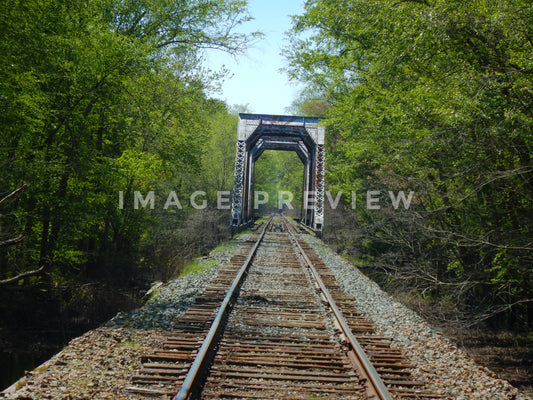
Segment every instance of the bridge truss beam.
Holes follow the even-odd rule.
[[[324,146],[325,130],[317,118],[303,117],[240,113],[237,135],[234,184],[232,201],[231,220],[232,230],[237,231],[249,225],[253,219],[253,174],[255,162],[265,150],[274,150],[295,151],[304,165],[303,200],[301,222],[316,231],[321,232],[323,228],[324,214],[324,186],[325,150]]]

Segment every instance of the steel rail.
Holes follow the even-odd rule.
[[[237,273],[223,301],[199,350],[193,363],[190,368],[180,389],[173,400],[184,400],[188,399],[197,384],[201,376],[201,371],[207,366],[205,365],[209,360],[208,356],[216,344],[216,339],[223,329],[223,321],[230,309],[233,300],[237,294],[240,286],[246,274],[248,268],[255,255],[256,251],[272,221],[272,215],[265,225],[259,237],[249,253],[246,259]]]
[[[363,349],[353,334],[345,319],[328,290],[315,267],[302,248],[294,234],[288,229],[286,229],[306,263],[326,300],[329,307],[333,313],[343,333],[350,345],[358,361],[359,367],[361,367],[369,382],[373,386],[370,389],[370,398],[377,396],[381,400],[393,400],[391,395],[382,379],[366,355]],[[284,215],[284,221],[287,225],[286,218]]]

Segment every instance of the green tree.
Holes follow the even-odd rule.
[[[7,194],[25,182],[29,187],[19,198],[13,212],[18,218],[9,220],[25,237],[23,243],[2,251],[0,261],[6,276],[51,263],[57,277],[81,272],[90,275],[115,274],[134,265],[138,246],[148,227],[156,222],[154,213],[133,211],[127,202],[123,210],[118,209],[118,192],[123,190],[125,198],[130,199],[135,190],[143,191],[177,183],[181,176],[199,170],[209,138],[209,106],[206,92],[218,75],[204,71],[199,66],[205,49],[216,49],[239,55],[254,36],[236,33],[235,28],[248,20],[245,2],[237,0],[131,1],[91,0],[84,2],[30,0],[22,1],[15,0],[4,4],[0,13],[2,39],[0,43],[0,163],[2,170],[0,181]]]
[[[299,210],[302,202],[303,180],[303,164],[295,152],[289,151],[278,151],[266,150],[256,162],[254,170],[254,191],[262,191],[268,194],[268,202],[265,206],[275,210],[279,208],[278,200],[280,192],[290,192],[293,197],[291,204],[294,208],[293,214],[298,215]]]
[[[380,1],[356,0],[348,1],[306,1],[305,14],[294,18],[291,47],[287,50],[292,76],[322,90],[333,102],[327,113],[329,130],[334,136],[334,151],[328,154],[328,180],[331,186],[363,193],[367,190],[416,190],[417,196],[409,213],[358,210],[361,221],[367,228],[368,237],[361,242],[361,251],[389,255],[390,272],[413,281],[426,292],[440,296],[450,294],[460,300],[464,310],[476,315],[476,320],[491,317],[494,322],[517,328],[532,324],[532,199],[532,97],[531,26],[533,7],[527,1]]]

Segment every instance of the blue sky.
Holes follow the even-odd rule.
[[[223,65],[234,75],[226,79],[222,85],[222,93],[213,96],[226,101],[230,105],[248,105],[248,111],[255,113],[274,114],[288,114],[285,110],[297,96],[302,87],[289,82],[287,75],[278,70],[286,66],[286,61],[281,54],[282,47],[287,44],[283,35],[291,26],[290,15],[302,14],[304,0],[249,0],[249,10],[254,20],[243,25],[240,29],[247,32],[260,31],[264,33],[263,39],[257,41],[245,55],[240,56],[236,59],[222,52],[216,51],[210,51],[207,55],[207,66],[212,69],[217,70]]]

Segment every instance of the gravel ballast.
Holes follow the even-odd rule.
[[[131,400],[144,398],[138,395],[129,393],[124,389],[131,384],[131,377],[141,366],[141,355],[158,350],[178,317],[183,314],[198,295],[216,276],[219,270],[229,264],[229,260],[249,237],[249,234],[241,234],[232,240],[223,244],[199,261],[204,269],[164,283],[156,282],[152,287],[149,300],[141,308],[128,312],[121,312],[101,327],[90,331],[79,337],[74,339],[61,351],[49,360],[26,375],[0,394],[0,399],[23,399],[27,400],[50,399],[72,400],[79,399]]]
[[[434,389],[451,400],[468,400],[473,399],[492,400],[529,399],[506,381],[497,378],[492,371],[476,363],[448,339],[435,330],[421,317],[388,295],[374,282],[363,274],[352,264],[334,252],[322,241],[309,235],[302,235],[305,240],[317,253],[334,274],[346,293],[354,297],[359,310],[377,325],[377,332],[393,339],[392,346],[402,349],[406,357],[415,366],[413,377],[427,383],[427,387]]]
[[[197,296],[212,280],[220,269],[227,265],[232,255],[238,251],[250,235],[244,234],[226,243],[199,261],[205,268],[201,271],[164,283],[154,284],[150,298],[143,307],[129,312],[121,312],[103,326],[73,340],[60,352],[40,367],[27,374],[7,391],[0,394],[1,399],[138,399],[142,397],[126,392],[125,388],[130,384],[131,377],[140,366],[140,355],[159,348],[178,317],[184,313]],[[468,400],[472,399],[493,400],[528,399],[507,382],[498,378],[489,370],[477,364],[448,339],[435,330],[422,318],[392,298],[350,263],[335,253],[320,240],[308,235],[302,235],[334,273],[346,292],[355,298],[360,311],[376,324],[379,333],[393,338],[393,346],[403,349],[406,357],[414,366],[413,378],[423,381],[450,400]]]

